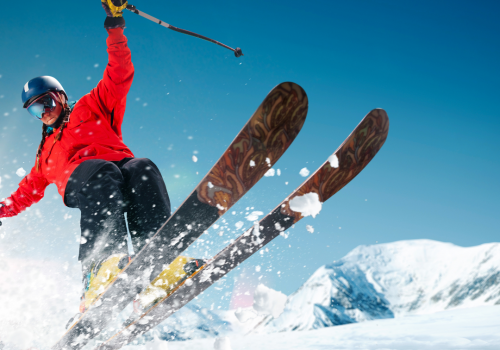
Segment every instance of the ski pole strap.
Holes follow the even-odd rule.
[[[234,52],[235,56],[238,57],[243,56],[242,50],[238,47],[234,49],[224,44],[212,39],[202,35],[173,26],[167,23],[138,10],[134,5],[128,5],[126,9],[145,18],[163,26],[174,31],[202,39],[216,44],[230,50]]]

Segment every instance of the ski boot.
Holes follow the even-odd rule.
[[[150,284],[147,288],[136,297],[133,303],[134,311],[124,324],[126,326],[133,322],[159,301],[169,295],[188,278],[201,269],[206,262],[204,259],[196,259],[188,257],[179,256],[164,270]]]
[[[75,316],[70,319],[66,325],[66,329],[68,329],[81,317],[106,289],[107,287],[125,267],[130,262],[130,258],[125,254],[114,254],[104,259],[91,263],[86,273],[84,273],[83,284],[83,291],[79,311]]]
[[[90,268],[84,279],[84,290],[80,307],[80,312],[83,313],[89,308],[106,289],[107,287],[115,278],[127,265],[130,261],[130,258],[125,254],[114,254],[103,260],[101,260],[91,264]]]

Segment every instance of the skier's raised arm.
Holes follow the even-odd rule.
[[[45,190],[49,183],[47,181],[43,175],[39,172],[34,167],[28,175],[26,175],[20,183],[18,189],[9,197],[0,203],[0,218],[15,216],[43,198]]]
[[[108,16],[105,21],[104,26],[108,33],[107,43],[108,63],[103,75],[103,79],[98,84],[89,94],[96,104],[99,111],[94,110],[94,112],[107,116],[112,129],[121,137],[121,126],[126,106],[126,97],[132,83],[134,74],[134,68],[131,59],[131,53],[127,43],[127,39],[123,33],[125,26],[125,21],[120,12],[125,8],[127,3],[123,1],[109,0],[102,0],[102,4]],[[90,102],[89,106],[91,109],[96,108]]]

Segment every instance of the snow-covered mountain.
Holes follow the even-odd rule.
[[[270,332],[296,330],[308,330],[374,319],[398,317],[410,314],[426,314],[453,308],[500,304],[500,243],[494,243],[465,248],[446,243],[429,240],[414,240],[367,246],[359,246],[339,261],[321,267],[294,293],[289,296],[284,313],[280,317],[263,322],[257,331]]]

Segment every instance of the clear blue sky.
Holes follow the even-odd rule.
[[[281,176],[265,178],[235,207],[236,215],[224,217],[232,227],[240,220],[251,226],[244,218],[247,206],[267,213],[305,179],[298,174],[304,166],[313,171],[328,158],[368,111],[379,106],[387,111],[391,121],[390,135],[384,147],[362,174],[325,204],[319,217],[302,219],[286,240],[279,236],[268,253],[251,258],[243,267],[252,272],[257,264],[263,268],[258,274],[267,285],[290,295],[320,266],[340,258],[356,246],[400,240],[426,238],[470,246],[499,240],[500,159],[498,146],[500,82],[500,3],[493,1],[343,1],[197,1],[183,2],[134,0],[136,7],[169,23],[215,38],[233,47],[240,46],[246,56],[237,59],[229,51],[209,43],[168,30],[130,13],[126,13],[128,39],[136,71],[123,126],[124,139],[138,157],[151,157],[163,173],[174,206],[178,206],[211,167],[273,86],[284,81],[295,81],[307,91],[310,103],[308,118],[300,135],[275,167],[281,169]],[[38,75],[51,75],[59,79],[73,100],[88,92],[99,81],[107,60],[103,23],[105,16],[98,1],[73,2],[61,1],[11,1],[3,3],[0,15],[0,154],[1,198],[10,195],[21,178],[14,174],[19,167],[30,170],[41,135],[41,125],[22,109],[20,94],[25,82]],[[4,221],[0,241],[1,254],[76,262],[79,211],[64,207],[54,187],[48,189],[46,198],[25,214]],[[222,291],[212,290],[204,300],[226,308],[235,272],[229,276]],[[192,254],[217,253],[225,239],[211,233],[212,248],[193,248]],[[315,227],[313,235],[306,231],[306,224]],[[195,150],[199,161],[191,161]]]

